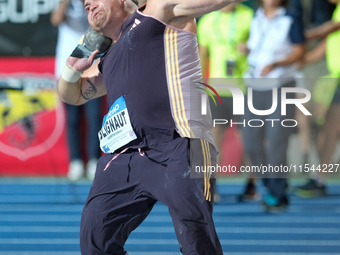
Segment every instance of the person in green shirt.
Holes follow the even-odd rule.
[[[247,60],[247,56],[242,48],[248,40],[251,21],[254,15],[254,11],[249,7],[242,4],[235,3],[227,6],[218,11],[210,13],[201,17],[198,23],[198,30],[197,32],[203,77],[205,82],[212,86],[217,82],[221,82],[221,78],[228,80],[223,80],[223,84],[232,84],[238,86],[245,93],[246,87],[243,81],[243,74],[248,67]],[[233,115],[233,100],[231,92],[227,89],[216,89],[221,98],[222,104],[216,106],[212,101],[210,106],[213,119],[225,119],[229,121],[236,118]],[[213,130],[215,142],[221,153],[217,156],[217,163],[220,164],[221,158],[224,154],[222,150],[223,139],[227,125],[217,125]],[[220,196],[216,195],[214,200],[218,202]]]
[[[306,38],[310,40],[315,39],[323,39],[320,44],[307,54],[304,60],[305,65],[321,60],[325,55],[326,57],[327,66],[330,73],[327,77],[333,77],[330,79],[322,79],[319,87],[322,91],[317,91],[315,86],[313,98],[327,108],[326,116],[320,132],[317,138],[317,147],[321,166],[329,166],[338,140],[340,124],[340,85],[339,87],[340,72],[340,0],[330,0],[328,1],[337,5],[331,20],[318,27],[306,32]],[[326,195],[325,174],[319,173],[308,180],[306,184],[300,186],[295,189],[295,194],[304,197],[309,197],[322,196]],[[331,98],[326,97],[328,94],[333,95]]]
[[[254,12],[251,8],[241,4],[231,4],[219,10],[203,16],[198,23],[198,29],[197,33],[199,46],[203,77],[206,77],[208,70],[210,78],[242,78],[242,76],[247,67],[247,56],[240,52],[239,48],[238,48],[241,43],[246,43],[249,35],[250,24],[254,14]],[[234,68],[227,70],[227,61],[234,61],[235,63]],[[225,91],[219,96],[231,96],[230,92]],[[209,70],[207,65],[209,61]]]

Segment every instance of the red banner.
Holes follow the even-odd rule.
[[[13,176],[24,175],[39,175],[44,176],[48,175],[61,176],[67,174],[68,162],[68,148],[66,144],[65,133],[65,110],[55,90],[56,86],[56,81],[54,77],[54,58],[49,57],[33,58],[16,58],[0,58],[0,171],[0,175],[9,175]]]

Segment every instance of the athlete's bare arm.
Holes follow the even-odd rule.
[[[74,68],[77,70],[84,71],[81,76],[81,79],[73,83],[72,82],[68,82],[62,77],[60,77],[58,85],[58,90],[61,100],[69,104],[76,105],[80,105],[84,104],[90,100],[101,96],[106,95],[106,88],[102,80],[102,76],[99,72],[98,68],[99,60],[92,65],[93,60],[96,53],[98,53],[96,50],[90,57],[90,58],[85,61],[85,59],[79,59],[71,57],[68,59],[67,64],[70,68]]]
[[[176,24],[178,25],[185,24],[195,18],[201,16],[210,12],[218,10],[226,6],[231,3],[242,2],[246,0],[161,0],[148,0],[144,14],[151,15],[163,21],[168,24],[172,25]]]
[[[76,105],[80,105],[85,103],[89,100],[106,94],[106,89],[103,83],[101,75],[98,70],[97,66],[91,66],[95,55],[95,51],[88,59],[78,59],[70,57],[67,61],[66,71],[63,72],[58,84],[58,90],[62,100],[67,103]],[[194,18],[219,9],[233,2],[241,2],[244,0],[152,0],[148,0],[144,14],[153,16],[168,24],[184,30],[196,33],[196,24]],[[89,14],[89,23],[95,30],[99,31],[104,35],[111,38],[114,42],[119,38],[121,26],[125,19],[127,18],[126,13],[131,13],[135,11],[137,7],[129,0],[120,0],[121,3],[115,2],[107,2],[100,0],[83,0],[85,9]],[[96,15],[100,10],[102,15],[110,12],[103,11],[111,7],[114,11],[110,15],[115,16],[109,19],[105,15],[105,19],[99,19]],[[81,80],[78,78],[83,71]],[[111,6],[107,6],[108,3],[111,3]],[[121,7],[124,9],[119,9]]]

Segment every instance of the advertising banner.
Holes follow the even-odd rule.
[[[0,175],[9,175],[13,176],[22,175],[62,175],[66,174],[68,162],[68,154],[65,137],[65,112],[62,104],[55,90],[56,86],[56,81],[53,74],[54,66],[54,57],[30,58],[17,58],[0,58],[0,66],[1,70],[0,81]]]
[[[50,22],[50,14],[54,7],[60,0],[0,0],[0,56],[54,56],[57,38],[57,27],[53,27]]]

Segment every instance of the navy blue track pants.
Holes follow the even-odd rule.
[[[198,139],[188,139],[179,137],[169,142],[149,148],[143,148],[142,153],[135,149],[130,149],[120,155],[104,170],[115,154],[109,154],[102,156],[98,162],[96,175],[84,208],[81,221],[80,247],[82,255],[102,255],[106,254],[125,255],[124,245],[131,232],[140,225],[150,212],[157,200],[163,203],[169,208],[181,252],[186,255],[222,255],[222,249],[216,233],[212,217],[213,199],[215,179],[211,178],[205,174],[203,178],[190,178],[190,162],[200,165],[208,164],[210,158],[211,165],[216,164],[216,152],[213,146],[205,141]]]

